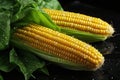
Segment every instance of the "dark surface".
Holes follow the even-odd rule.
[[[31,78],[31,80],[120,80],[120,15],[118,11],[117,12],[116,7],[112,7],[115,8],[115,9],[112,9],[110,4],[100,5],[103,3],[101,2],[99,3],[93,0],[89,0],[89,2],[87,2],[83,0],[80,1],[82,2],[75,0],[59,0],[65,11],[66,10],[81,13],[92,16],[95,16],[100,18],[106,21],[112,25],[114,26],[115,31],[114,35],[110,38],[103,42],[100,42],[92,44],[94,46],[100,50],[103,54],[105,57],[105,62],[103,66],[103,67],[98,70],[93,72],[91,71],[75,71],[67,70],[57,66],[53,65],[49,65],[47,66],[49,71],[50,75],[48,76],[42,73],[35,72],[34,75],[38,78],[34,79]],[[15,70],[14,70],[11,72],[6,74],[5,72],[3,76],[7,78],[4,80],[24,80],[21,78],[23,77],[19,75],[22,73],[20,73]],[[109,10],[108,8],[109,6]]]

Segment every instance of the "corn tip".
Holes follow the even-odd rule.
[[[96,70],[101,68],[103,65],[105,60],[104,57],[101,57],[101,61],[100,62],[96,67],[96,68],[93,69],[93,71],[97,71]]]
[[[113,27],[112,26],[111,24],[109,27],[110,34],[111,32],[110,36],[112,36],[115,31]]]

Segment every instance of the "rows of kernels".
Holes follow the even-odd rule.
[[[70,12],[57,10],[48,9],[44,9],[51,17],[55,15],[61,17],[66,17],[78,19],[88,21],[102,25],[108,25],[108,23],[104,21],[99,18],[94,17],[82,14],[78,13]],[[108,27],[102,27],[101,28],[105,29]]]
[[[38,48],[38,49],[41,49],[48,52],[48,53],[56,54],[56,55],[59,55],[60,58],[63,55],[64,58],[66,56],[66,58],[68,58],[68,59],[72,59],[74,62],[79,63],[75,61],[75,58],[77,58],[77,56],[75,57],[76,56],[71,54],[71,57],[68,56],[69,54],[66,55],[66,51],[60,49],[60,48],[57,48],[53,46],[48,44],[49,42],[48,42],[49,41],[43,40],[43,42],[41,41],[41,43],[39,42],[39,40],[36,40],[35,38],[31,38],[31,37],[34,37],[32,36],[33,34],[31,34],[31,37],[23,34],[20,34],[20,33],[14,34],[21,39],[26,43],[32,46],[32,47]],[[60,53],[62,53],[60,54]],[[64,55],[63,55],[64,54]],[[75,58],[74,58],[75,57]],[[72,59],[73,58],[73,59]]]
[[[58,36],[58,37],[71,42],[72,43],[74,43],[90,51],[91,52],[95,52],[96,50],[96,57],[98,54],[97,55],[98,51],[95,49],[93,49],[95,48],[91,46],[86,44],[86,43],[83,42],[77,39],[73,38],[69,36],[65,36],[64,34],[60,34],[59,32],[48,29],[50,30],[47,29],[49,28],[45,28],[41,30],[41,28],[40,27],[36,27],[33,25],[31,25],[29,26],[35,29],[39,30],[52,35],[54,36]],[[37,25],[36,24],[36,26],[37,26]],[[54,34],[53,35],[53,33],[54,33]],[[102,56],[102,55],[101,54],[101,56]],[[94,55],[94,57],[95,57],[95,56]]]
[[[47,40],[43,40],[43,43],[42,40],[40,44],[39,42],[41,41],[35,39],[35,35],[32,34],[32,33],[25,34],[26,35],[18,33],[17,35],[20,39],[21,38],[27,43],[32,46],[36,48],[41,49],[50,53],[57,55],[62,58],[66,59],[70,61],[72,61],[76,63],[80,63],[85,65],[89,65],[89,67],[94,67],[97,65],[94,65],[98,63],[94,63],[95,61],[89,58],[90,59],[83,60],[84,58],[84,56],[80,57],[79,55],[79,57],[74,55],[70,56],[69,55],[67,51],[65,51],[63,50],[66,49],[67,50],[69,51],[70,50],[72,50],[70,49],[69,50],[68,50],[68,49],[67,47],[63,47],[62,45],[62,49],[59,44],[58,46],[60,47],[55,46],[54,49],[52,44],[51,46],[47,44],[52,43]],[[29,34],[31,35],[29,36],[28,37]],[[26,31],[24,32],[26,33]],[[34,39],[33,37],[34,36]]]
[[[78,30],[89,32],[103,35],[111,35],[111,31],[110,33],[109,28],[108,30],[104,30],[96,29],[86,25],[77,24],[69,22],[57,21],[55,21],[56,24],[63,27],[72,28]]]
[[[32,28],[31,31],[35,31],[35,33],[40,34],[45,34],[41,36],[45,36],[45,37],[58,42],[59,43],[63,44],[72,48],[74,48],[74,47],[79,50],[81,48],[82,50],[81,51],[85,53],[86,53],[86,50],[85,49],[77,45],[72,43],[65,40],[63,41],[64,40],[60,38],[55,36],[52,36],[46,33],[46,35],[44,32],[42,33],[37,30],[33,30]],[[88,54],[90,54],[89,50],[87,53]],[[27,30],[31,30],[30,29],[29,27]],[[57,43],[57,45],[56,48],[58,45]],[[67,50],[69,51],[68,48]],[[56,39],[57,37],[57,41]],[[64,47],[63,45],[62,47]],[[59,44],[59,46],[60,46],[60,45]],[[91,55],[91,57],[92,57],[92,56]],[[93,58],[94,58],[94,57],[93,56]]]
[[[100,19],[101,18],[91,17],[91,16],[88,16],[83,14],[79,14],[80,13],[66,12],[64,11],[64,12],[63,11],[56,11],[56,10],[44,9],[47,13],[50,14],[51,16],[68,17],[74,19],[75,18],[76,19],[82,20],[86,22],[90,22],[91,23],[92,22],[92,23],[95,23],[99,25],[103,25],[103,26],[96,27],[95,25],[92,24],[92,26],[91,27],[94,26],[94,28],[106,29],[105,31],[103,31],[104,34],[105,32],[109,32],[109,34],[105,36],[112,36],[112,34],[114,33],[114,30],[111,25],[106,22]],[[69,18],[68,20],[70,20]],[[86,19],[84,20],[84,19]],[[86,21],[86,20],[88,20]],[[61,26],[61,27],[63,27]],[[88,26],[87,27],[88,27]]]
[[[45,37],[55,41],[59,41],[58,42],[68,46],[72,48],[75,47],[75,49],[79,50],[80,48],[82,52],[85,52],[83,53],[90,56],[90,57],[95,58],[94,56],[91,56],[91,50],[90,52],[88,48],[88,51],[86,51],[85,47],[82,46],[82,44],[78,44],[80,45],[74,43],[70,41],[68,42],[66,39],[62,40],[64,39],[57,36],[54,36],[57,35],[53,32],[54,34],[56,35],[48,35],[50,34],[46,32],[41,32],[43,33],[39,32],[36,28],[36,30],[28,27],[29,28],[26,27],[27,30],[34,31],[34,32],[43,36],[45,36]],[[65,37],[65,35],[63,35],[61,36]],[[49,32],[51,31],[47,30],[45,31],[49,31]],[[58,35],[60,36],[61,34]],[[39,30],[40,30],[40,29],[39,28]],[[41,29],[41,31],[42,31],[42,30]],[[44,35],[42,35],[42,34],[43,34]],[[57,37],[57,40],[56,39]]]
[[[57,21],[69,22],[72,23],[84,25],[88,26],[92,28],[105,30],[109,28],[108,26],[110,25],[103,25],[91,22],[92,21],[88,21],[75,18],[66,17],[53,15],[51,17],[54,22]],[[107,26],[107,27],[106,28],[106,26]]]
[[[69,48],[69,47],[67,48],[66,46],[62,46],[60,44],[59,45],[57,44],[57,45],[54,45],[53,43],[48,40],[46,40],[41,38],[40,41],[38,41],[38,40],[40,37],[37,37],[36,34],[35,35],[30,32],[30,33],[28,32],[27,34],[26,31],[23,31],[23,30],[19,30],[19,32],[23,32],[23,34],[22,35],[23,35],[23,37],[22,36],[20,36],[21,34],[20,35],[16,35],[23,38],[22,39],[24,39],[26,41],[26,43],[30,42],[29,44],[33,43],[33,45],[32,46],[36,47],[36,48],[40,48],[41,49],[41,48],[48,51],[48,52],[53,51],[51,53],[57,54],[58,55],[59,54],[60,55],[60,54],[69,59],[72,59],[73,61],[78,63],[78,61],[76,61],[76,59],[74,58],[74,55],[72,56],[74,59],[73,59],[71,57],[69,57],[69,54],[67,52],[71,50],[71,48]],[[79,61],[83,58],[84,58],[85,55],[82,56],[80,57],[80,56],[78,57],[76,56],[76,58],[78,58],[77,60],[79,59]],[[52,46],[55,46],[55,48],[54,47],[55,51],[53,49],[49,49],[52,48]],[[63,53],[61,53],[62,50],[64,51],[64,50],[68,50]],[[35,44],[38,44],[38,46],[34,46]],[[48,44],[53,44],[52,46],[50,46]],[[39,47],[39,45],[42,45],[42,47]],[[46,46],[47,45],[47,47],[45,48],[44,46]],[[56,50],[56,49],[59,49],[59,50]],[[93,63],[91,62],[92,65]],[[41,41],[42,39],[43,41]],[[41,42],[40,44],[39,42]],[[41,44],[42,42],[43,44]],[[89,60],[92,61],[92,60]],[[29,34],[31,34],[29,35]],[[31,37],[33,37],[31,38]],[[35,39],[35,38],[37,38]],[[56,51],[58,51],[56,52]],[[85,62],[83,61],[83,62]],[[90,62],[88,61],[88,62]],[[25,39],[24,38],[25,38]],[[36,40],[37,40],[37,41]],[[49,42],[48,41],[49,41]],[[38,43],[39,43],[39,44]],[[44,44],[45,43],[45,44]],[[44,48],[43,48],[44,47]],[[56,49],[55,49],[56,48]]]

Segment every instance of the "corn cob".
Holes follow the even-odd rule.
[[[93,36],[93,39],[91,41],[93,40],[94,42],[94,40],[99,41],[107,39],[109,37],[111,37],[114,32],[114,30],[111,25],[99,18],[94,17],[78,13],[69,12],[65,11],[56,10],[48,9],[42,9],[46,11],[45,12],[49,14],[53,21],[54,22],[61,27],[62,27],[63,31],[66,33],[76,37],[79,37],[81,38],[79,39],[83,39],[85,37],[87,37],[88,41],[87,39],[88,43],[89,41],[88,37],[89,38],[91,39]],[[76,34],[78,36],[75,36],[75,34],[74,32],[77,31],[81,31],[77,33],[82,33],[80,34]],[[67,29],[69,30],[69,29],[74,31],[72,34],[72,31],[69,31],[67,32],[66,28]],[[87,33],[88,35],[85,34]],[[82,37],[79,36],[84,36]],[[89,35],[90,34],[92,35]]]
[[[55,31],[49,28],[44,27],[39,25],[34,24],[32,25],[31,23],[31,25],[23,27],[23,28],[18,29],[13,33],[12,40],[13,44],[17,44],[17,46],[22,46],[20,47],[26,46],[25,49],[30,49],[28,50],[36,53],[36,54],[45,59],[56,63],[59,63],[59,65],[64,66],[66,68],[76,70],[96,70],[100,68],[103,64],[104,62],[104,58],[100,52],[92,46],[84,42],[72,37],[65,34],[61,33],[57,31]]]

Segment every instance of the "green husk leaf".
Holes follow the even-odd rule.
[[[17,21],[17,22],[15,25],[14,23],[15,27],[17,23],[17,27],[18,26],[24,25],[25,23],[25,25],[34,23],[35,25],[35,23],[43,26],[46,27],[56,30],[58,30],[59,32],[60,28],[54,23],[53,23],[49,16],[46,14],[41,10],[41,11],[33,8],[29,8],[27,9],[22,13],[25,15],[21,20]],[[28,14],[29,14],[29,15],[28,16]]]
[[[94,42],[103,41],[107,39],[107,37],[103,35],[94,34],[87,32],[75,30],[73,29],[63,28],[62,27],[61,32],[74,37],[86,42],[90,43]]]
[[[20,70],[23,74],[25,78],[25,80],[28,80],[32,75],[32,73],[38,69],[42,69],[40,68],[44,67],[45,63],[38,58],[33,54],[31,54],[31,53],[24,50],[22,50],[22,51],[18,49],[15,51],[13,48],[10,54],[10,62],[16,64],[19,68]],[[15,52],[17,51],[17,53]]]

